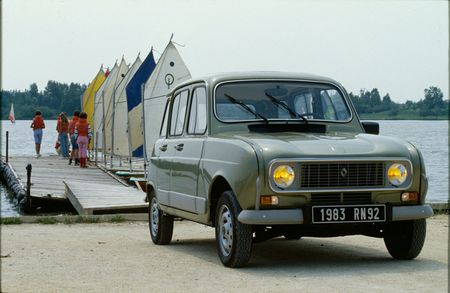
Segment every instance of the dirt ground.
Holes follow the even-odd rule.
[[[363,291],[378,292],[448,292],[448,216],[440,215],[429,219],[426,243],[419,257],[412,261],[398,261],[392,259],[385,248],[383,240],[361,236],[353,236],[333,238],[303,238],[297,241],[289,241],[279,238],[254,245],[251,261],[247,267],[239,269],[230,269],[223,266],[217,256],[212,228],[186,221],[176,222],[172,244],[168,246],[155,246],[150,240],[147,223],[139,222],[64,225],[60,224],[51,225],[35,224],[9,225],[1,226],[1,292],[237,292],[359,292]]]

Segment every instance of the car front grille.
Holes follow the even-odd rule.
[[[314,189],[321,188],[327,189],[334,188],[355,188],[378,187],[383,187],[385,180],[385,173],[384,162],[347,162],[325,163],[327,162],[311,163],[301,163],[300,188]]]
[[[371,193],[328,193],[326,194],[311,194],[311,204],[316,205],[321,205],[342,204],[372,204]]]

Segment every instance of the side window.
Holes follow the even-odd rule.
[[[182,134],[184,126],[184,122],[186,113],[186,109],[188,97],[188,91],[186,90],[176,95],[172,104],[172,112],[170,126],[169,134],[172,136],[177,136]]]
[[[169,100],[168,100],[165,107],[165,113],[163,119],[163,120],[160,131],[160,137],[165,137],[167,133],[167,123],[170,106],[169,108]]]
[[[206,120],[206,89],[203,87],[195,88],[192,95],[190,112],[189,116],[188,131],[189,134],[203,134],[206,130],[207,125]]]

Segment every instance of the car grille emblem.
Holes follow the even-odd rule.
[[[340,172],[340,174],[342,178],[346,178],[348,174],[348,170],[346,168],[342,168]]]

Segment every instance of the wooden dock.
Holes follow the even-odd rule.
[[[31,198],[35,200],[69,200],[72,205],[79,214],[99,214],[123,212],[144,212],[149,205],[145,201],[146,194],[134,187],[130,186],[118,178],[110,174],[90,163],[88,168],[82,168],[72,165],[68,165],[68,160],[59,157],[54,155],[37,158],[26,156],[16,156],[8,158],[10,166],[14,171],[18,179],[22,186],[26,187],[27,176],[26,165],[32,164],[31,183]]]

